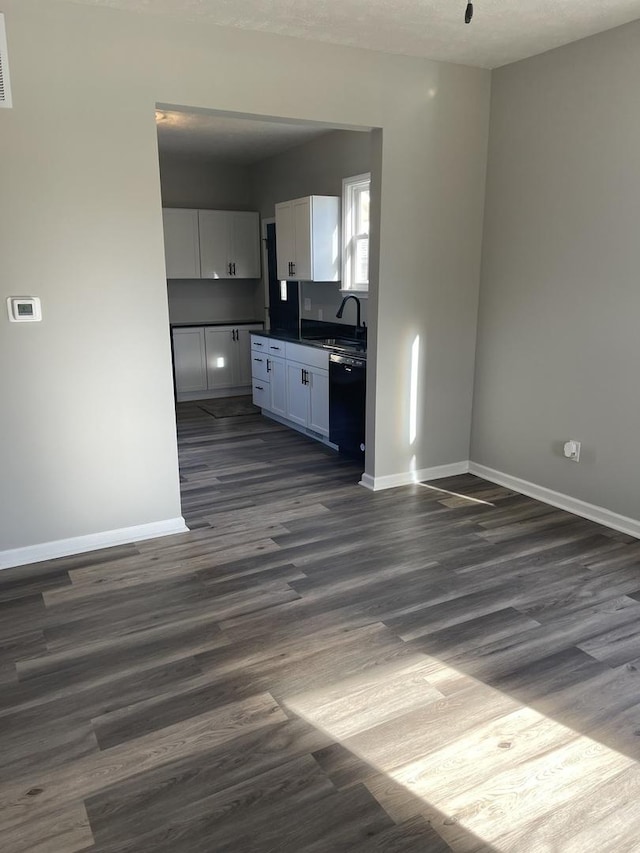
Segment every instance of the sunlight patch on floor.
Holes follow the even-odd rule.
[[[582,853],[589,849],[620,851],[634,848],[593,844],[596,837],[614,837],[618,821],[617,778],[620,773],[634,790],[630,807],[640,793],[640,773],[637,762],[434,658],[419,653],[324,688],[288,698],[286,706],[324,732],[378,772],[366,785],[394,820],[399,822],[422,813],[455,851],[477,850],[478,840],[498,853],[552,853]],[[629,834],[631,819],[636,837],[640,834],[640,808],[626,816],[625,833]],[[599,796],[602,785],[611,785],[610,798]]]
[[[488,501],[462,494],[450,491],[449,490],[434,486],[428,483],[421,482],[417,484],[434,492],[439,492],[454,498],[458,498],[462,503],[467,502],[481,504],[493,507],[495,507],[495,504]]]

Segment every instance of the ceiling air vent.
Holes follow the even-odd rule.
[[[8,60],[8,56],[4,15],[0,12],[0,108],[11,108],[12,104]]]

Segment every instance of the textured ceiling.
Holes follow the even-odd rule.
[[[154,14],[166,14],[193,19],[207,19],[219,25],[282,34],[307,39],[492,68],[530,56],[636,19],[640,17],[640,0],[474,0],[475,14],[469,27],[463,23],[466,0],[73,0],[86,5],[99,5]]]
[[[159,108],[156,112],[159,149],[162,154],[180,155],[243,165],[247,165],[301,144],[329,132],[330,128],[309,124],[294,124],[237,118],[210,113],[167,110]]]

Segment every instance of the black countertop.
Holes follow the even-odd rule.
[[[262,331],[256,332],[259,336],[287,342],[298,343],[344,354],[345,352],[365,358],[367,354],[366,345],[366,339],[356,344],[355,327],[344,324],[338,324],[317,322],[305,324],[303,319],[301,330],[296,332],[288,331]],[[354,346],[337,344],[331,345],[327,343],[327,339],[337,339],[339,338],[350,339],[354,341]]]
[[[262,320],[252,320],[232,321],[228,320],[227,321],[193,322],[170,323],[170,328],[183,328],[206,327],[226,326],[233,327],[248,325],[256,325],[263,326],[264,324]]]
[[[295,331],[285,330],[280,331],[259,329],[254,330],[260,336],[282,341],[287,341],[343,353],[347,351],[366,359],[366,339],[354,347],[337,345],[333,346],[326,344],[327,339],[343,338],[355,340],[357,336],[355,326],[318,321],[309,321],[302,319],[301,328]],[[170,323],[170,329],[205,327],[217,327],[224,326],[237,327],[249,325],[264,326],[263,321],[257,320],[196,322],[186,323]]]

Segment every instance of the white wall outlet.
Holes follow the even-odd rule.
[[[574,440],[568,440],[564,445],[564,453],[565,457],[575,462],[578,462],[580,458],[581,442]]]
[[[318,320],[322,321],[323,319],[323,310],[324,309],[320,308],[318,310]]]
[[[307,312],[311,311],[312,307],[312,303],[311,298],[305,296],[304,301],[304,308],[305,312]]]

